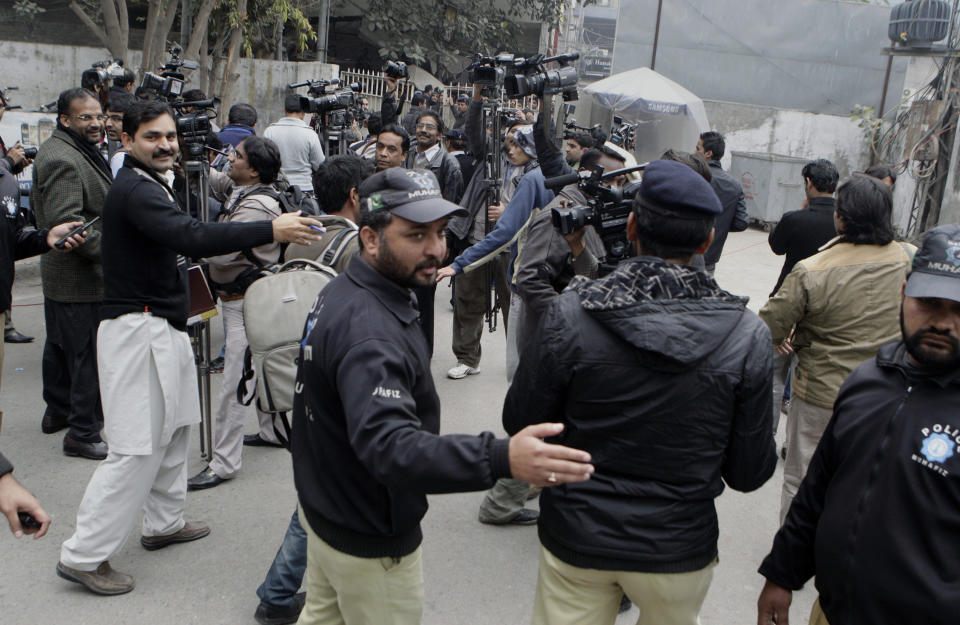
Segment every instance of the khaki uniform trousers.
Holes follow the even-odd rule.
[[[784,467],[784,479],[781,498],[780,521],[782,525],[793,499],[797,492],[821,437],[832,415],[832,409],[820,407],[810,403],[793,394],[791,399],[786,434],[786,457]]]
[[[820,606],[818,598],[814,603],[812,607],[809,623],[809,625],[830,625]]]
[[[699,612],[711,583],[716,560],[701,570],[685,573],[649,573],[588,569],[572,566],[557,558],[545,548],[541,547],[540,564],[532,625],[614,625],[622,595],[626,594],[641,611],[636,625],[700,625]]]
[[[414,552],[401,558],[362,558],[346,554],[333,548],[315,534],[301,508],[298,513],[300,521],[307,535],[306,603],[297,622],[298,625],[420,625],[423,612],[422,548],[418,547]]]

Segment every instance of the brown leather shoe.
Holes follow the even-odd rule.
[[[157,550],[176,543],[181,543],[193,541],[205,537],[210,533],[210,529],[206,523],[201,521],[193,522],[188,521],[180,531],[163,536],[142,536],[140,541],[142,546],[148,550]]]
[[[135,588],[134,577],[113,570],[108,561],[103,561],[95,571],[82,571],[66,566],[60,561],[56,567],[57,575],[65,579],[82,585],[95,594],[106,595],[116,595],[128,593]]]

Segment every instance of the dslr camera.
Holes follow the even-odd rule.
[[[579,52],[572,52],[564,54],[546,58],[539,54],[529,58],[515,60],[513,68],[513,75],[505,77],[504,86],[508,98],[521,98],[532,95],[542,97],[562,93],[564,101],[577,100],[577,86],[578,78],[576,69],[569,64],[579,58]],[[546,69],[546,64],[556,61],[561,67],[551,70]]]
[[[615,171],[604,175],[602,169],[598,168],[589,174],[577,174],[579,189],[590,199],[586,205],[551,209],[551,219],[554,227],[563,235],[568,235],[588,225],[593,226],[603,242],[606,253],[605,261],[600,267],[600,273],[608,273],[622,261],[633,256],[633,249],[626,236],[626,225],[628,216],[632,208],[633,200],[639,189],[641,183],[633,181],[618,189],[602,184],[603,179],[619,175],[622,171]],[[570,183],[569,176],[560,176],[546,181],[546,187],[556,189]]]
[[[407,63],[400,61],[387,61],[385,73],[390,77],[395,79],[408,78],[409,74]]]

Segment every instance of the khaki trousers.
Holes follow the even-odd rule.
[[[832,415],[832,409],[820,407],[810,403],[793,394],[791,398],[786,434],[786,457],[784,467],[784,479],[781,498],[780,521],[782,525],[793,499],[796,494],[822,435]]]
[[[420,625],[423,611],[422,549],[418,547],[413,553],[401,558],[362,558],[346,554],[333,548],[315,534],[300,507],[300,523],[307,534],[306,602],[297,625]]]
[[[809,623],[809,625],[830,625],[820,606],[818,598],[814,603],[812,607]]]
[[[541,547],[540,564],[532,625],[611,625],[615,622],[622,595],[626,594],[641,611],[636,625],[699,625],[699,612],[710,585],[716,561],[698,571],[671,574],[587,569],[572,566],[557,558],[545,548]]]

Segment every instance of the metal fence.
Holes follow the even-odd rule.
[[[359,86],[359,94],[367,98],[371,111],[379,111],[386,88],[385,74],[381,71],[358,69],[340,68],[339,77],[342,85],[355,84]],[[449,127],[454,121],[453,115],[448,104],[448,96],[454,103],[461,94],[472,98],[473,90],[473,85],[464,83],[453,83],[448,85],[441,85],[444,94],[443,121]],[[535,95],[524,98],[511,100],[505,103],[505,107],[520,109],[539,110]],[[401,79],[398,89],[398,101],[409,103],[418,87],[413,83]]]

